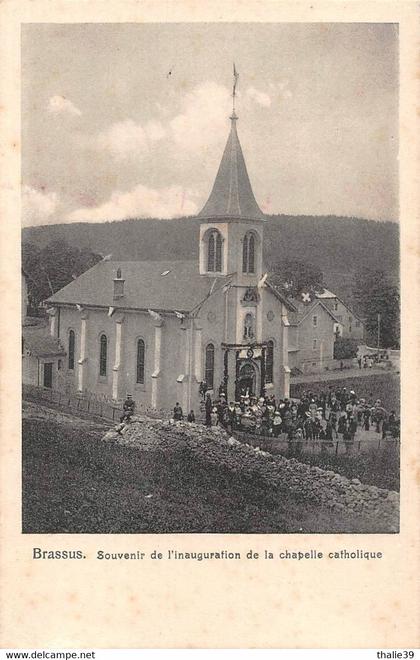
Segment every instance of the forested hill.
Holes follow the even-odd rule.
[[[341,289],[346,277],[364,268],[384,270],[391,276],[397,276],[399,265],[399,229],[397,224],[389,222],[377,222],[354,218],[273,215],[268,217],[265,227],[264,254],[265,262],[279,261],[284,258],[294,259],[315,264],[325,273],[325,282],[333,287],[333,283]],[[53,241],[62,240],[75,247],[86,248],[103,255],[112,254],[114,259],[135,260],[195,259],[198,254],[199,221],[190,217],[170,220],[144,219],[102,223],[76,223],[27,228],[23,229],[23,243],[34,243],[40,248]]]

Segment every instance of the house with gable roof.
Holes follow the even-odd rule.
[[[289,330],[289,365],[291,369],[297,369],[303,373],[320,372],[331,368],[335,365],[334,358],[334,344],[337,332],[341,333],[341,325],[338,319],[317,295],[308,293],[302,294],[301,299],[292,299],[297,311],[289,313],[288,317],[290,325]]]
[[[344,338],[352,338],[358,340],[363,341],[365,337],[365,329],[363,320],[353,311],[349,307],[346,303],[341,300],[337,295],[326,289],[324,291],[316,293],[316,297],[334,314],[341,327],[340,335]]]

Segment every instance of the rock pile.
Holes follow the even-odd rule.
[[[156,450],[171,451],[187,450],[193,454],[196,460],[206,464],[221,465],[234,473],[239,473],[242,478],[249,478],[250,482],[255,479],[281,492],[292,494],[299,501],[308,501],[339,511],[345,509],[365,518],[381,519],[385,528],[392,532],[398,532],[399,504],[399,496],[397,492],[382,489],[361,483],[358,479],[349,479],[334,472],[305,464],[295,459],[288,459],[279,455],[274,456],[256,447],[241,443],[219,427],[208,428],[202,425],[183,422],[165,421],[136,416],[119,434],[112,430],[105,434],[103,440],[139,448],[144,451]]]

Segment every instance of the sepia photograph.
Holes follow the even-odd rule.
[[[22,533],[29,534],[393,534],[399,533],[400,447],[399,34],[395,23],[180,23],[121,23],[25,23],[21,28],[22,332]]]

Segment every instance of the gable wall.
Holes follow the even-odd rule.
[[[348,309],[339,299],[327,299],[322,301],[332,312],[337,319],[342,325],[342,337],[348,338],[363,339],[364,335],[364,327],[362,322],[354,316],[353,312]]]
[[[310,366],[319,365],[323,362],[333,358],[334,342],[334,321],[330,315],[318,304],[306,317],[299,325],[297,330],[298,338],[298,345],[299,350],[296,359],[296,366],[302,370],[304,370],[306,363]],[[313,326],[313,317],[317,316],[317,326]],[[316,349],[312,348],[314,339],[316,340]]]

